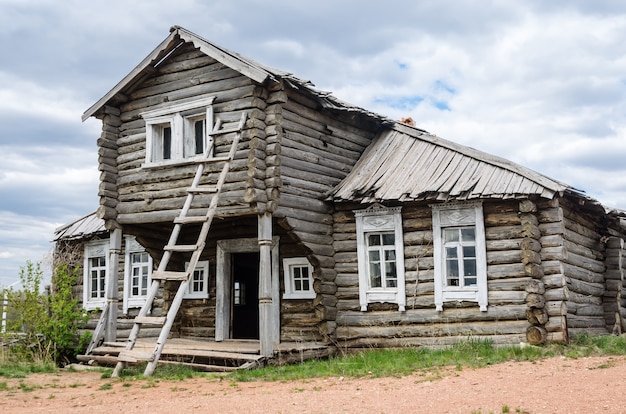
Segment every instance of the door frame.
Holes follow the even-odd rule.
[[[231,312],[232,306],[231,302],[232,294],[232,254],[237,253],[251,253],[260,251],[258,238],[240,238],[240,239],[217,240],[216,261],[216,303],[215,326],[215,341],[219,342],[231,338]],[[279,265],[279,237],[272,237],[271,253],[272,311],[271,318],[270,331],[271,341],[277,345],[280,341],[280,328]],[[267,334],[259,330],[259,336]]]

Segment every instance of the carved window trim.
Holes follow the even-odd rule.
[[[190,164],[202,157],[210,157],[213,152],[213,142],[210,133],[213,127],[213,109],[212,104],[215,98],[213,96],[174,104],[157,109],[140,113],[146,123],[146,154],[143,168],[157,168],[183,164]],[[202,151],[197,150],[195,122],[202,122]],[[165,129],[168,129],[168,139],[169,145],[168,158],[164,157],[165,135]]]
[[[313,286],[314,281],[313,276],[313,267],[309,262],[306,257],[298,257],[296,258],[287,258],[283,259],[283,272],[285,291],[283,295],[283,299],[314,299],[316,295]]]
[[[188,287],[183,297],[185,299],[209,299],[209,261],[199,261],[193,275],[190,277]],[[186,263],[185,267],[188,267],[189,263]]]
[[[405,285],[404,252],[402,226],[401,207],[388,207],[378,204],[374,204],[366,209],[354,211],[356,222],[359,287],[359,299],[361,311],[367,311],[368,303],[398,303],[398,311],[405,311],[406,300]],[[394,242],[396,281],[396,287],[387,287],[383,282],[381,287],[372,287],[370,281],[370,259],[368,255],[368,246],[367,239],[368,235],[383,235],[385,234],[393,234]]]
[[[106,284],[109,266],[109,239],[97,240],[86,242],[84,246],[83,285],[83,308],[89,310],[102,309],[106,302]],[[91,294],[95,288],[96,295],[94,298]],[[98,286],[93,287],[94,279]],[[100,263],[93,263],[95,259]]]
[[[434,270],[435,282],[435,305],[437,311],[443,311],[443,303],[454,301],[463,301],[478,302],[481,311],[487,311],[488,304],[486,246],[482,202],[473,202],[469,203],[451,203],[431,205],[433,217]],[[442,233],[447,229],[474,229],[475,235],[476,285],[468,286],[447,286],[445,243]]]
[[[129,308],[139,308],[143,306],[146,300],[147,294],[151,284],[151,276],[153,269],[153,259],[145,250],[143,246],[137,242],[134,236],[125,236],[124,273],[123,308],[123,313],[127,315]],[[141,290],[139,294],[133,294],[134,273],[134,269],[147,269],[147,279],[144,287],[141,278],[137,287]],[[147,254],[147,261],[137,263],[133,263],[133,254]],[[145,293],[141,292],[145,290]]]

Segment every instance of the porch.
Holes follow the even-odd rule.
[[[260,352],[260,344],[258,340],[237,340],[229,339],[219,342],[202,338],[170,338],[166,342],[158,363],[185,365],[195,370],[207,372],[229,372],[242,369],[251,369],[263,366],[267,364],[277,365],[300,362],[310,359],[319,359],[326,358],[334,354],[335,348],[327,344],[319,342],[284,342],[275,346],[273,356],[269,358],[263,357]],[[114,366],[119,361],[118,356],[125,347],[127,342],[106,342],[93,349],[90,355],[78,355],[77,359],[84,363],[106,366]],[[137,339],[132,352],[149,354],[153,352],[156,338],[145,337]]]

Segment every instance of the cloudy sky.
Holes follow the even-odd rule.
[[[154,0],[0,0],[0,287],[18,280],[18,269],[28,261],[43,261],[50,252],[54,228],[96,210],[98,180],[96,146],[100,123],[94,119],[81,123],[81,114],[128,73],[167,36],[171,25],[180,25],[220,45],[274,67],[291,72],[342,99],[393,118],[411,116],[420,127],[442,137],[510,159],[581,189],[610,207],[626,207],[626,2],[619,0],[518,1],[478,0],[428,0],[376,2],[379,6],[360,0],[329,1],[187,0],[170,1]]]

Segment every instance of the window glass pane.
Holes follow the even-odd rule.
[[[385,250],[384,254],[385,256],[385,260],[388,261],[395,261],[396,259],[396,254],[395,250]]]
[[[454,259],[450,260],[446,260],[447,269],[447,273],[446,271],[448,277],[457,277],[458,279],[459,273],[458,261]]]
[[[395,278],[397,273],[396,272],[396,263],[394,262],[388,262],[386,263],[385,264],[385,276],[388,278]]]
[[[386,287],[390,288],[394,288],[397,287],[397,279],[393,278],[395,279],[387,279],[386,282]]]
[[[444,229],[444,238],[445,242],[450,242],[459,241],[459,234],[458,229]]]
[[[457,258],[457,248],[455,247],[448,247],[444,250],[446,250],[446,258],[450,259],[451,258]]]
[[[463,241],[475,241],[475,228],[471,227],[472,228],[465,228],[461,229],[461,236]]]
[[[376,287],[382,287],[381,272],[380,264],[378,263],[370,263],[370,275],[371,287],[375,288]]]
[[[199,154],[203,153],[204,149],[204,120],[195,121],[194,125],[195,147],[195,154]]]
[[[387,233],[382,235],[383,241],[383,245],[389,246],[395,244],[395,234],[391,233]]]
[[[309,291],[310,289],[310,284],[308,279],[303,279],[302,282],[302,286],[301,290],[304,291]]]
[[[378,234],[372,234],[368,235],[368,245],[371,246],[380,246],[381,244],[380,235]]]
[[[297,291],[302,291],[302,280],[300,279],[295,279],[294,282],[294,290]]]
[[[475,276],[477,275],[476,270],[476,260],[474,259],[466,259],[463,261],[464,267],[464,276]]]
[[[475,277],[466,277],[465,279],[464,277],[465,285],[466,286],[476,286],[477,284],[477,278]]]
[[[380,251],[376,250],[372,251],[369,251],[369,258],[370,262],[376,262],[380,261]]]
[[[171,127],[164,127],[162,131],[163,135],[163,159],[171,159],[172,140]]]
[[[463,257],[466,258],[474,258],[476,257],[475,252],[475,247],[473,246],[464,246],[463,249]]]

